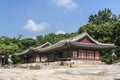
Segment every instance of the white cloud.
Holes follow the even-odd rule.
[[[76,8],[77,7],[77,3],[76,3],[72,0],[50,0],[56,4],[56,6],[61,7],[68,8],[69,9]]]
[[[37,32],[45,30],[46,28],[50,26],[50,24],[49,24],[45,22],[44,22],[37,24],[32,20],[31,19],[27,21],[27,23],[23,28],[27,30],[34,31],[32,32]]]
[[[61,30],[59,30],[54,34],[58,34],[56,35],[61,34],[66,34],[66,32]]]
[[[31,37],[35,40],[36,40],[36,36]]]

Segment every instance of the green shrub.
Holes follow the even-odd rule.
[[[20,63],[21,59],[19,58],[21,57],[15,56],[12,57],[13,64],[15,64]]]
[[[113,58],[111,54],[113,53],[109,52],[106,52],[106,51],[102,53],[102,61],[106,63],[107,64],[112,64],[113,62]]]

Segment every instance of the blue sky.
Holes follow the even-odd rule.
[[[53,32],[57,34],[62,33],[70,33],[75,32],[78,30],[80,26],[84,25],[88,22],[88,18],[91,14],[95,14],[96,13],[100,10],[104,10],[102,9],[107,8],[111,9],[114,14],[120,14],[120,0],[0,0],[0,36],[4,36],[15,37],[19,34],[21,34],[25,37],[34,37],[38,35],[45,35],[49,33]]]

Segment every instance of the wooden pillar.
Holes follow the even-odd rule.
[[[95,59],[95,50],[94,52],[94,61]]]
[[[33,53],[31,53],[31,62],[35,62],[33,60]]]
[[[99,51],[99,59],[101,59],[102,53],[103,55],[102,51],[103,50]]]
[[[25,64],[25,55],[23,55],[24,61]]]
[[[69,56],[69,48],[67,48],[67,59]]]
[[[33,52],[33,62],[35,62],[35,56]]]
[[[36,62],[36,54],[34,52],[34,62]]]
[[[34,53],[32,53],[32,62],[34,62]]]
[[[30,63],[30,54],[28,54],[28,63]]]
[[[33,62],[35,62],[35,54],[33,52]]]
[[[86,51],[86,60],[87,58],[87,49]]]
[[[41,61],[41,55],[39,55],[40,59],[40,63]]]
[[[30,55],[30,62],[32,62],[32,52]]]
[[[29,57],[30,59],[30,54],[28,54],[28,58],[27,59],[29,64],[30,60]]]
[[[99,60],[101,60],[102,52],[103,51],[99,51]]]
[[[77,58],[79,58],[79,50],[77,50]]]

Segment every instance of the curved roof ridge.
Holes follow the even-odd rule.
[[[13,55],[21,55],[26,53],[30,51],[32,48],[28,49],[27,49],[22,52],[18,53],[14,53]]]
[[[46,48],[50,48],[55,46],[61,43],[66,43],[66,41],[62,41],[64,42],[58,42],[54,44],[49,46],[50,47],[46,47]],[[44,49],[44,48],[43,47],[43,49]]]
[[[115,44],[111,44],[101,43],[99,42],[94,39],[87,33],[87,36],[94,42],[99,45],[113,45]]]
[[[72,37],[71,41],[74,42],[72,41],[76,41],[82,38],[87,35],[87,32],[84,32],[74,37]]]
[[[72,42],[77,41],[86,36],[90,38],[93,42],[99,45],[113,45],[115,44],[111,44],[101,43],[99,42],[94,39],[86,32],[86,31],[78,35],[71,38],[65,39],[58,42],[65,42],[63,41]]]
[[[87,33],[88,32],[84,32],[76,36],[66,39],[59,41],[60,42],[64,42],[65,41],[70,42],[78,40],[78,38],[79,38],[86,35]]]
[[[50,42],[47,42],[43,44],[42,45],[35,48],[32,48],[32,47],[28,49],[23,51],[23,52],[18,53],[14,53],[14,55],[20,55],[28,53],[30,50],[34,49],[38,49],[42,47],[47,44],[52,45]]]
[[[46,45],[47,44],[51,45],[49,46],[53,45],[49,42],[47,42],[35,48],[36,49],[40,48]]]

